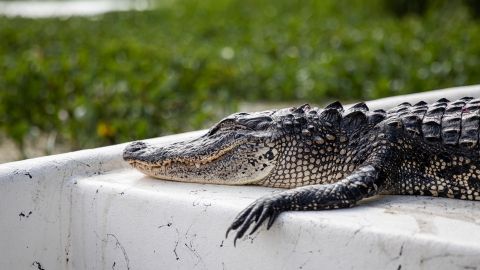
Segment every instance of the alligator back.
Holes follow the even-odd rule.
[[[441,99],[432,104],[428,104],[422,101],[412,105],[409,103],[403,103],[387,111],[386,121],[401,121],[406,132],[414,136],[421,136],[426,142],[433,143],[442,144],[447,147],[458,147],[471,150],[478,149],[479,143],[480,111],[480,99],[475,99],[471,97],[465,97],[452,102],[446,99]]]

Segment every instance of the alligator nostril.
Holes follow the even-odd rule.
[[[147,146],[144,142],[140,141],[137,141],[133,142],[129,145],[127,147],[130,151],[135,152],[146,148]]]
[[[126,146],[125,151],[124,149],[123,156],[124,160],[128,160],[132,159],[136,157],[141,153],[140,151],[146,148],[147,148],[147,146],[144,142],[138,141],[134,142],[133,142]]]

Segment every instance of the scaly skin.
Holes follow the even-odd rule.
[[[386,112],[382,110],[370,111],[364,103],[357,104],[345,111],[339,102],[334,102],[322,110],[305,105],[300,107],[254,113],[236,113],[222,120],[207,133],[199,138],[162,147],[154,147],[141,142],[133,142],[124,150],[124,159],[134,167],[151,176],[175,181],[238,185],[249,184],[290,189],[259,198],[239,214],[227,231],[236,230],[234,242],[245,234],[249,227],[253,226],[250,234],[256,231],[262,223],[268,220],[267,229],[272,225],[278,215],[284,211],[319,210],[352,207],[360,200],[379,194],[394,194],[425,195],[470,200],[480,200],[480,148],[479,144],[480,108],[480,99],[464,98],[453,102],[443,99],[429,105],[423,102],[412,105],[404,103]]]

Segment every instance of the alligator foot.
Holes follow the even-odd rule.
[[[234,238],[234,247],[236,244],[236,240],[243,237],[245,233],[248,229],[254,222],[256,223],[252,230],[251,229],[250,235],[254,233],[267,218],[268,218],[267,230],[270,229],[278,215],[282,212],[280,205],[283,200],[277,195],[273,193],[273,195],[263,197],[257,200],[251,204],[241,212],[236,217],[231,225],[227,230],[226,234],[226,238],[228,238],[228,235],[231,230],[238,230]]]
[[[267,230],[271,227],[275,220],[282,211],[297,211],[322,210],[353,207],[360,200],[377,194],[381,188],[383,183],[379,181],[377,169],[370,165],[358,168],[354,173],[353,173],[342,180],[332,184],[306,186],[285,191],[263,197],[254,202],[241,212],[236,217],[226,233],[226,238],[231,230],[236,230],[237,232],[234,238],[234,247],[236,244],[236,240],[243,237],[249,228],[255,223],[250,233],[251,235],[261,226],[264,221],[268,219]]]

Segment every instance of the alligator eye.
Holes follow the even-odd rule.
[[[269,125],[273,120],[271,117],[267,116],[255,116],[257,117],[239,119],[237,122],[241,125],[245,126],[246,128],[254,130],[258,129],[262,129]]]
[[[209,136],[213,135],[222,129],[232,130],[233,129],[237,130],[241,129],[258,130],[262,130],[266,128],[274,120],[269,116],[265,116],[251,115],[247,113],[237,113],[221,120],[221,121],[211,128],[207,134]]]

